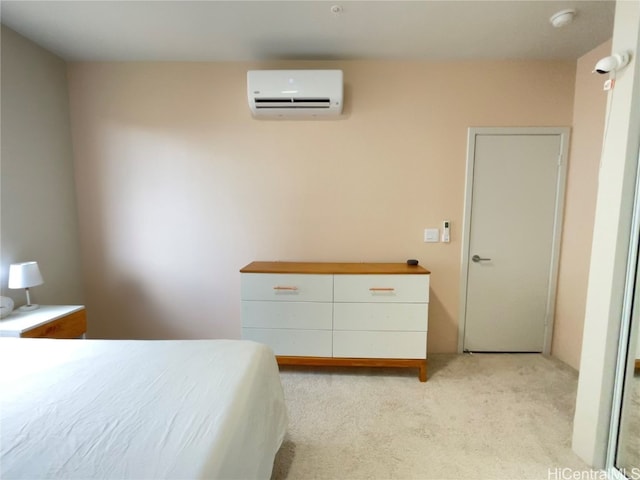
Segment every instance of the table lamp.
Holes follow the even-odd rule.
[[[31,304],[29,288],[32,287],[43,284],[43,279],[38,266],[38,262],[31,261],[27,262],[12,264],[10,266],[9,273],[8,288],[13,289],[17,289],[24,288],[26,291],[27,304],[18,308],[19,311],[26,311],[38,309],[39,305],[35,304]]]

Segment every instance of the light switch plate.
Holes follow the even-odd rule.
[[[437,228],[428,228],[424,230],[424,242],[431,243],[435,243],[439,242],[439,229]]]

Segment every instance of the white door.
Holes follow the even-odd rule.
[[[469,351],[502,352],[543,352],[549,349],[555,289],[562,198],[564,193],[564,169],[568,133],[566,129],[474,129],[470,130],[469,145],[467,204],[465,214],[466,230],[463,263],[466,268],[466,283],[463,287],[464,300],[463,349]]]

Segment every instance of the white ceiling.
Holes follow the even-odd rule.
[[[294,1],[125,1],[42,1],[2,0],[0,6],[1,22],[69,61],[165,60],[210,61],[377,59],[420,59],[443,60],[480,59],[575,59],[612,36],[615,1],[518,0],[506,1],[399,1],[352,1],[346,0]],[[577,14],[573,23],[560,29],[550,26],[549,16],[564,8],[576,8]],[[343,12],[335,15],[331,10],[332,5],[341,5]]]

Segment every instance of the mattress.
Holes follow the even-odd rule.
[[[0,339],[0,479],[88,479],[101,478],[124,479],[270,478],[274,457],[284,437],[287,421],[282,388],[274,355],[268,347],[248,341],[219,340],[152,341],[16,339]]]

